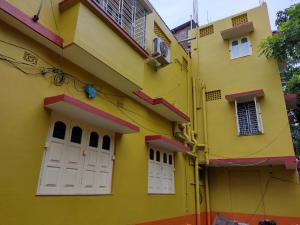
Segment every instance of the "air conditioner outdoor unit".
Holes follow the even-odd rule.
[[[161,67],[165,66],[169,64],[170,64],[170,49],[164,41],[159,38],[154,38],[153,43],[153,49],[152,58],[154,58],[158,63],[160,68]]]

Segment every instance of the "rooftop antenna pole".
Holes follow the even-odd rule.
[[[196,24],[198,24],[198,0],[193,0],[193,19]]]
[[[209,20],[209,14],[207,9],[207,23],[211,22]]]

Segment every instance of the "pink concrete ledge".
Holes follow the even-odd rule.
[[[60,95],[56,96],[48,97],[44,99],[44,107],[68,116],[81,120],[90,124],[98,126],[114,132],[122,134],[139,132],[139,127],[104,111],[86,103],[72,97],[65,95]]]
[[[177,122],[184,123],[191,121],[190,120],[189,116],[188,116],[173,105],[163,98],[152,98],[143,92],[139,91],[134,93],[142,102],[143,103],[154,111],[171,121],[173,122]]]
[[[63,39],[38,22],[34,22],[31,17],[27,15],[6,1],[2,0],[0,0],[0,4],[1,18],[6,19],[2,17],[11,17],[7,19],[12,19],[13,17],[15,23],[19,23],[14,25],[20,27],[20,25],[24,27],[24,29],[29,28],[31,31],[36,33],[61,48],[63,47]],[[9,25],[13,25],[15,24],[11,24]]]
[[[155,147],[162,148],[160,149],[176,152],[188,152],[189,150],[190,149],[181,143],[175,140],[165,137],[161,135],[147,135],[149,136],[145,136],[145,142],[150,144]]]

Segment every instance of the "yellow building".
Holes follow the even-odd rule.
[[[276,220],[277,224],[292,225],[300,222],[299,204],[300,194],[297,173],[297,162],[293,150],[277,64],[260,56],[258,46],[261,40],[271,34],[267,12],[265,4],[240,14],[192,30],[191,57],[186,53],[149,2],[145,0],[88,0],[42,1],[0,0],[0,31],[1,117],[0,140],[2,147],[0,153],[1,182],[0,189],[0,224],[11,225],[88,225],[92,224],[111,225],[188,225],[213,224],[216,214],[220,213],[241,223],[255,224],[264,219]]]

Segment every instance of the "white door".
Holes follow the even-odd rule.
[[[82,192],[88,194],[96,193],[101,194],[106,194],[111,193],[111,183],[112,175],[114,144],[113,135],[105,135],[101,132],[93,130],[91,130],[87,138],[87,144],[84,151],[84,162],[82,180]]]
[[[53,122],[50,128],[49,136],[45,148],[45,152],[43,165],[44,165],[41,171],[42,176],[41,176],[39,188],[38,193],[56,194],[60,191],[59,182],[61,175],[62,171],[64,168],[64,161],[63,159],[64,155],[64,151],[67,145],[67,139],[69,135],[69,127],[68,123],[64,120],[58,120]]]
[[[148,192],[151,193],[155,193],[156,189],[156,172],[155,155],[155,151],[151,148],[149,149],[148,170]]]
[[[63,164],[64,162],[62,173],[60,177],[60,194],[75,194],[80,192],[81,175],[83,160],[83,147],[85,143],[84,133],[83,126],[77,123],[71,124],[69,138],[66,143],[64,151]]]
[[[162,168],[162,193],[169,193],[169,178],[170,174],[169,170],[168,157],[167,153],[163,153]]]
[[[106,194],[111,193],[111,184],[113,163],[114,145],[114,134],[101,131],[95,128],[88,128],[77,122],[69,121],[58,116],[53,118],[49,133],[40,177],[40,181],[38,190],[38,194],[61,194],[65,195],[76,194]]]
[[[168,157],[168,193],[175,193],[174,182],[174,155],[172,154],[171,153]]]
[[[155,185],[156,183],[155,193],[161,193],[162,191],[162,168],[161,159],[161,155],[160,151],[157,150],[155,154]]]

